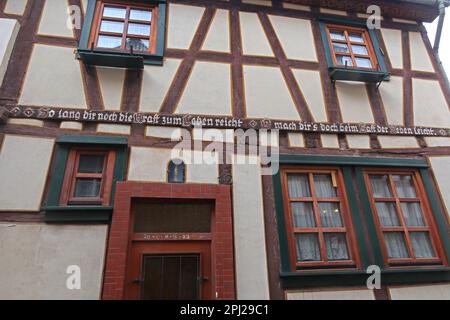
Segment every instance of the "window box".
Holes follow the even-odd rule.
[[[162,65],[165,41],[166,0],[147,1],[141,0],[125,1],[89,0],[79,46],[76,57],[88,65],[92,65],[136,69],[142,69],[145,64]]]
[[[385,63],[383,54],[380,49],[378,40],[374,31],[366,28],[365,22],[357,20],[351,21],[340,18],[331,18],[325,17],[320,19],[320,29],[325,51],[330,76],[332,80],[342,80],[378,83],[389,79],[389,74]]]
[[[112,212],[116,182],[123,180],[125,176],[126,154],[128,142],[126,138],[120,137],[86,136],[62,136],[57,141],[57,150],[51,176],[49,194],[44,209],[46,222],[73,221],[109,221]],[[96,161],[92,158],[101,159],[103,160]]]

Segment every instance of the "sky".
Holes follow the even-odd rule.
[[[446,10],[446,14],[444,24],[441,40],[440,42],[439,55],[442,61],[447,74],[450,78],[450,6]],[[435,35],[437,27],[438,18],[432,23],[424,25],[428,31],[428,35],[433,46],[434,44]]]

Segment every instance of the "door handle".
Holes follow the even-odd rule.
[[[134,278],[131,282],[134,284],[138,284],[139,285],[145,282],[144,281],[144,280],[137,278],[135,280]]]

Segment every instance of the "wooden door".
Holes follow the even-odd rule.
[[[209,241],[153,241],[151,242],[133,242],[130,253],[127,274],[125,299],[159,300],[184,300],[211,299],[211,246]]]

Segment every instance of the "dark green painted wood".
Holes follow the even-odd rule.
[[[360,196],[360,200],[362,203],[370,242],[370,244],[373,249],[375,261],[375,264],[382,268],[386,267],[384,261],[380,243],[380,241],[384,241],[384,239],[379,239],[376,231],[376,227],[374,219],[374,215],[371,208],[370,201],[368,196],[368,192],[365,184],[362,167],[355,167],[356,182],[359,192]]]
[[[51,176],[50,181],[50,187],[49,194],[47,200],[47,206],[57,206],[59,202],[60,193],[64,178],[64,172],[65,172],[68,155],[68,150],[69,150],[67,145],[57,145],[56,150],[55,162]]]
[[[442,211],[439,205],[439,199],[438,194],[431,177],[430,173],[428,169],[420,169],[420,172],[424,186],[431,208],[438,230],[447,258],[447,263],[450,264],[450,240],[448,226],[448,219],[446,222],[446,213]]]
[[[89,0],[86,10],[85,18],[77,52],[77,57],[88,64],[94,65],[124,68],[136,68],[137,61],[131,62],[129,58],[130,54],[129,52],[114,52],[113,54],[109,51],[96,49],[91,50],[91,44],[88,43],[90,36],[91,29],[95,13],[95,8],[97,0]],[[138,56],[142,58],[145,65],[163,65],[163,58],[165,45],[166,13],[166,0],[133,0],[133,2],[139,2],[149,4],[153,3],[158,5],[158,16],[157,27],[158,25],[156,40],[157,38],[157,46],[155,54],[138,53],[134,53],[134,56]],[[92,53],[89,55],[86,53],[88,52]],[[123,59],[119,59],[121,55]]]
[[[354,227],[356,238],[358,251],[362,266],[364,269],[371,264],[368,254],[368,250],[364,231],[362,227],[363,223],[361,220],[359,213],[359,209],[352,180],[351,168],[347,166],[343,168],[344,183],[348,200],[349,202],[351,217]]]
[[[279,240],[280,251],[281,265],[281,269],[283,272],[287,272],[291,271],[290,257],[289,255],[288,238],[285,217],[284,212],[284,208],[281,179],[280,172],[279,170],[273,177],[273,183],[274,195],[275,207],[277,215],[278,236]]]
[[[128,139],[125,137],[121,137],[99,136],[83,136],[67,135],[63,135],[56,140],[56,142],[61,144],[65,143],[74,144],[92,144],[113,145],[128,145]]]
[[[352,157],[342,156],[325,156],[303,155],[280,155],[280,164],[299,164],[322,165],[348,165],[352,166],[356,165],[371,166],[380,166],[403,167],[428,167],[427,161],[420,159],[387,158]]]

